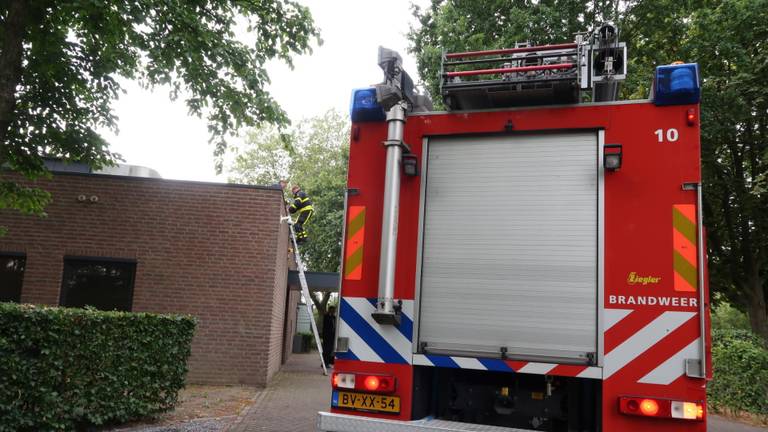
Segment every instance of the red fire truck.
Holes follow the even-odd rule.
[[[626,75],[626,48],[612,25],[605,25],[570,44],[531,46],[524,44],[505,50],[444,54],[441,89],[447,112],[433,112],[423,97],[416,95],[397,53],[381,48],[378,56],[386,81],[376,87],[354,91],[346,213],[344,254],[330,411],[317,414],[319,431],[706,431],[706,381],[711,377],[708,298],[701,207],[699,73],[697,64],[676,64],[657,67],[649,100],[616,101],[618,84]]]

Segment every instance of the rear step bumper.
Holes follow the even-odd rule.
[[[530,432],[530,430],[473,424],[431,419],[426,419],[407,422],[324,412],[319,412],[317,419],[317,430],[325,432]]]

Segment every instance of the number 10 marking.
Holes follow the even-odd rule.
[[[665,131],[663,129],[659,129],[654,132],[657,136],[658,142],[660,143],[664,142],[664,138],[666,135],[666,141],[671,142],[676,142],[679,138],[679,134],[678,130],[674,128],[671,128]]]

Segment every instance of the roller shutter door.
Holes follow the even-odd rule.
[[[428,142],[419,309],[419,345],[424,352],[460,355],[495,356],[505,349],[510,358],[583,363],[596,351],[597,299],[597,207],[598,145],[596,132],[559,133],[485,137],[435,138]]]

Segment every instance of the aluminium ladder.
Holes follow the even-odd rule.
[[[288,216],[282,217],[281,220],[287,222],[289,229],[291,243],[292,241],[295,260],[297,265],[302,294],[305,299],[305,303],[310,320],[310,325],[314,335],[324,375],[328,374],[326,365],[324,360],[322,344],[319,336],[312,309],[312,299],[309,292],[304,270],[304,268],[297,242],[293,225],[294,224],[286,207],[286,213]]]

